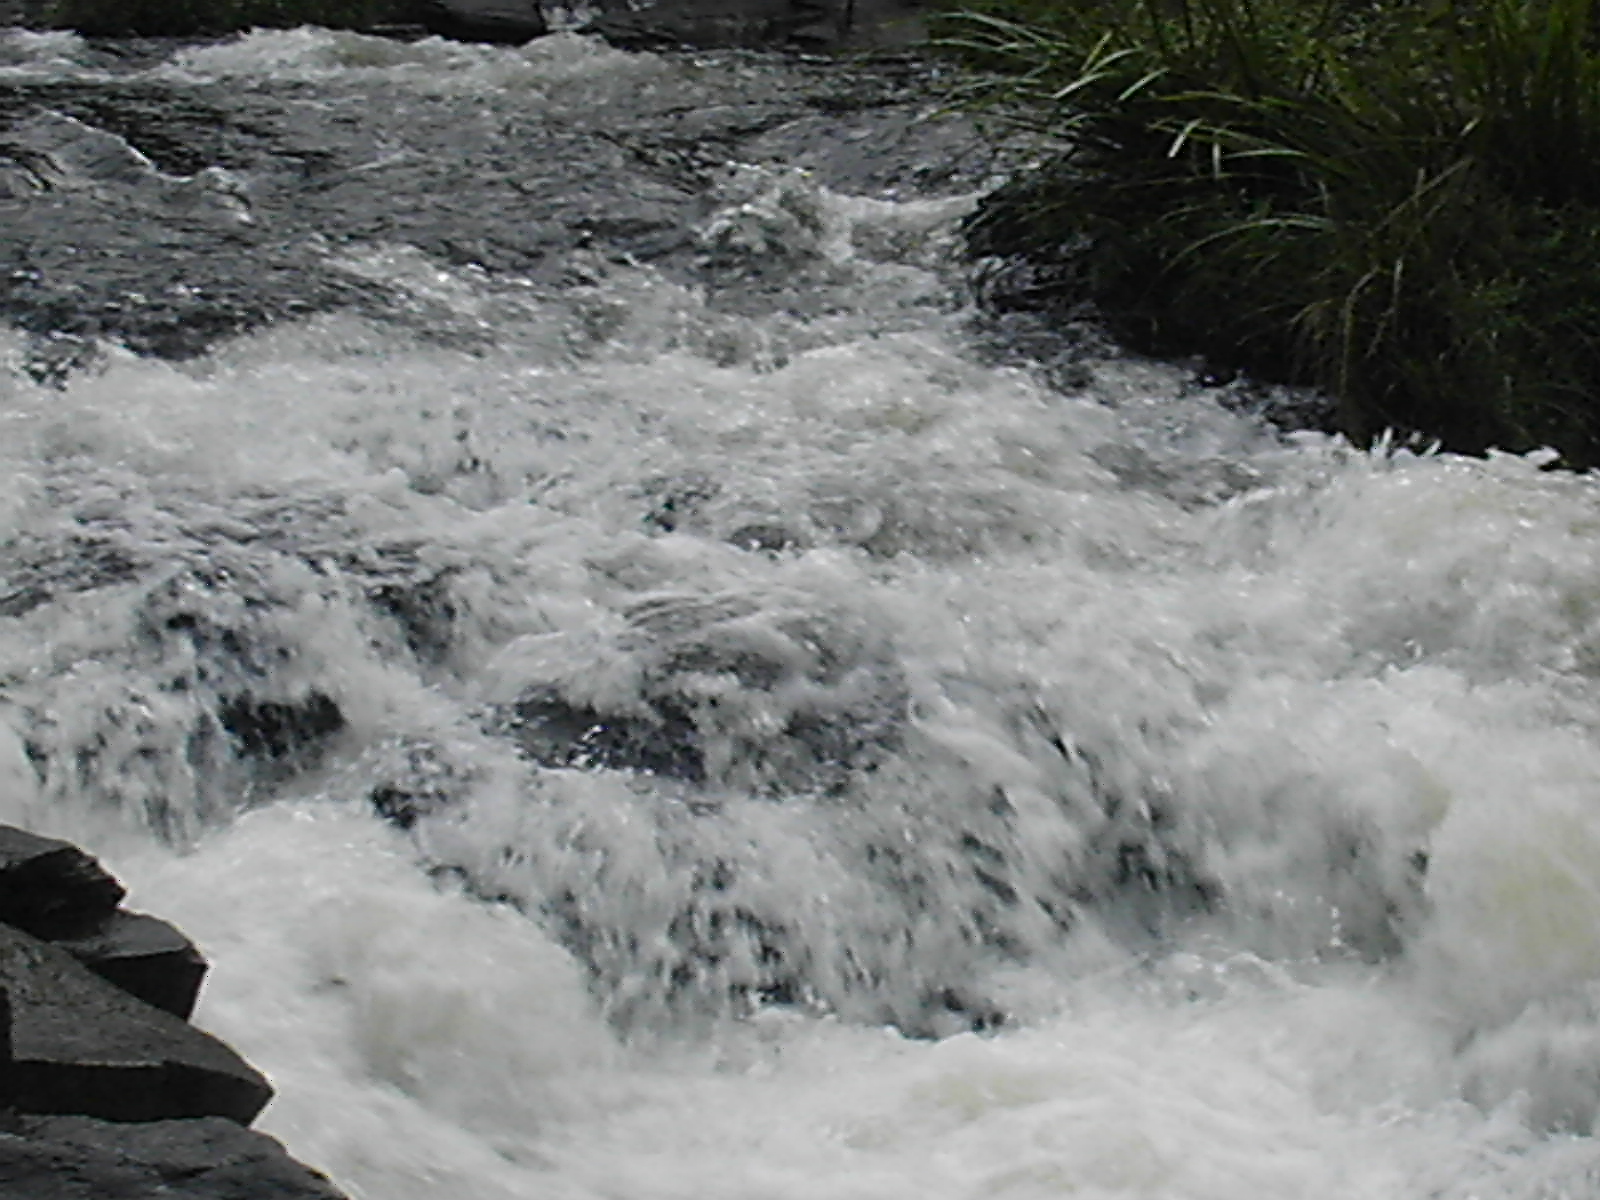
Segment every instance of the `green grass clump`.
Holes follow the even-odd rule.
[[[1054,267],[1053,301],[1092,300],[1119,335],[1156,352],[1196,353],[1267,377],[1317,384],[1338,397],[1343,431],[1362,441],[1389,429],[1418,433],[1458,450],[1557,448],[1570,465],[1600,464],[1600,41],[1591,0],[1484,0],[1450,3],[1358,0],[1024,0],[1035,23],[1018,23],[1012,0],[982,0],[991,7],[946,19],[944,45],[991,72],[975,98],[1047,138],[1051,157],[989,198],[969,232],[975,253],[1025,258]]]
[[[287,28],[310,24],[339,28],[362,28],[386,22],[410,21],[415,5],[406,0],[58,0],[50,14],[50,23],[94,36],[184,36],[226,33],[254,27]]]

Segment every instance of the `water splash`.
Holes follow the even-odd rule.
[[[968,201],[842,196],[800,170],[747,164],[722,171],[694,230],[695,272],[669,272],[580,246],[540,279],[449,261],[397,240],[318,247],[319,260],[387,297],[387,308],[280,323],[176,367],[109,347],[49,388],[32,377],[27,339],[5,340],[0,485],[0,778],[7,817],[103,846],[144,904],[184,924],[217,963],[201,1016],[278,1077],[269,1126],[359,1194],[905,1196],[1578,1196],[1593,1188],[1595,907],[1596,505],[1592,480],[1547,472],[1540,456],[1466,460],[1280,432],[1179,368],[1083,354],[1064,372],[998,356],[947,253]],[[553,111],[643,93],[642,108],[687,112],[707,98],[707,66],[552,38],[535,53],[386,43],[305,30],[187,50],[164,71],[304,88],[483,90],[511,75]]]

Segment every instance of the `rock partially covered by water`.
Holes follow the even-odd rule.
[[[532,0],[422,0],[419,6],[421,21],[431,32],[453,39],[508,44],[521,44],[548,32],[548,25],[539,4]]]
[[[833,40],[842,27],[846,4],[832,0],[658,0],[637,7],[622,0],[606,0],[603,14],[592,23],[593,30],[619,46],[638,48],[682,45],[704,47],[772,47],[811,37],[819,41]]]
[[[817,611],[797,599],[662,594],[638,599],[623,614],[627,623],[605,667],[532,679],[500,714],[505,728],[529,757],[547,766],[623,769],[767,795],[838,790],[856,774],[871,769],[898,746],[907,716],[909,690],[887,635],[854,613]],[[528,650],[550,662],[563,654],[557,639],[539,639]],[[519,656],[514,650],[502,669],[515,673]]]
[[[779,48],[786,46],[825,49],[844,44],[883,46],[916,43],[924,34],[916,15],[917,0],[642,0],[601,0],[602,14],[592,22],[591,29],[616,44],[631,48],[669,46]]]
[[[681,282],[741,282],[739,312],[802,305],[761,259],[764,248],[820,273],[805,293],[833,270],[825,234],[843,227],[815,221],[819,189],[889,198],[970,192],[1015,152],[970,120],[935,118],[924,63],[880,55],[867,70],[809,60],[692,59],[618,53],[577,35],[560,34],[519,49],[463,53],[429,38],[407,49],[308,29],[294,34],[259,33],[208,48],[150,43],[84,48],[97,70],[56,80],[31,69],[0,88],[0,263],[0,319],[28,335],[19,368],[54,385],[102,363],[110,346],[175,360],[192,358],[242,332],[331,310],[351,311],[414,331],[424,342],[488,350],[482,302],[433,285],[440,267],[472,281],[470,291],[562,305],[592,289],[594,263],[645,263]],[[722,9],[668,1],[604,14],[599,22],[613,41],[663,43],[808,44],[804,31],[838,26],[837,0],[741,0]],[[728,163],[787,164],[808,173],[761,195],[721,197],[718,181]],[[526,0],[497,0],[485,11],[522,13],[503,36],[525,41],[538,16]],[[583,301],[580,344],[597,348],[613,335]],[[420,34],[428,23],[398,15],[390,32]],[[246,63],[263,72],[237,87]],[[302,103],[304,87],[318,88],[317,104]]]
[[[292,1160],[275,1140],[219,1118],[153,1122],[139,1125],[115,1124],[79,1117],[25,1118],[0,1134],[0,1195],[38,1200],[259,1200],[339,1200],[340,1194],[323,1176]]]
[[[375,812],[401,829],[410,830],[421,820],[449,811],[461,802],[478,778],[478,772],[471,762],[454,756],[442,746],[423,740],[405,739],[380,749],[380,779],[369,792],[369,800]]]
[[[316,746],[345,727],[345,717],[336,703],[323,692],[312,690],[307,695],[289,700],[262,700],[248,692],[226,701],[219,710],[220,721],[242,753],[252,758],[295,761],[302,758]]]

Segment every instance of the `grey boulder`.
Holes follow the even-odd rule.
[[[520,44],[548,33],[548,26],[537,0],[422,0],[419,14],[422,22],[430,32],[457,40],[512,44]]]
[[[220,1118],[156,1122],[138,1125],[114,1124],[78,1116],[18,1119],[11,1130],[0,1131],[0,1200],[341,1200],[341,1195],[322,1175],[292,1160],[275,1140]]]
[[[101,978],[150,1005],[186,1020],[192,1014],[208,965],[192,942],[171,924],[149,915],[118,910],[96,929],[83,936],[54,942]]]
[[[11,826],[0,826],[0,921],[43,939],[84,935],[107,919],[119,904],[126,891],[94,858],[67,842],[37,835]]]
[[[14,1109],[27,1113],[71,1113],[118,1121],[149,1121],[191,1117],[219,1116],[247,1125],[272,1096],[268,1081],[228,1047],[175,1016],[137,1000],[94,974],[64,950],[0,925],[0,984],[10,996],[13,1061],[2,1084]]]

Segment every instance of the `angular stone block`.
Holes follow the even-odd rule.
[[[325,1177],[293,1160],[274,1139],[239,1127],[221,1118],[155,1122],[137,1125],[112,1124],[81,1117],[23,1118],[15,1131],[0,1132],[0,1197],[33,1200],[342,1200],[341,1195]]]
[[[69,843],[0,824],[0,921],[41,938],[69,937],[84,934],[108,918],[123,898],[126,890],[89,855]]]
[[[141,1002],[90,972],[66,951],[0,925],[0,986],[9,992],[12,1009],[13,1086],[16,1108],[29,1113],[75,1113],[116,1121],[147,1121],[219,1115],[247,1125],[272,1096],[269,1083],[228,1047],[168,1013]]]
[[[173,926],[152,916],[118,910],[103,925],[86,936],[55,941],[97,975],[139,999],[185,1020],[192,1014],[208,964],[192,942]]]

